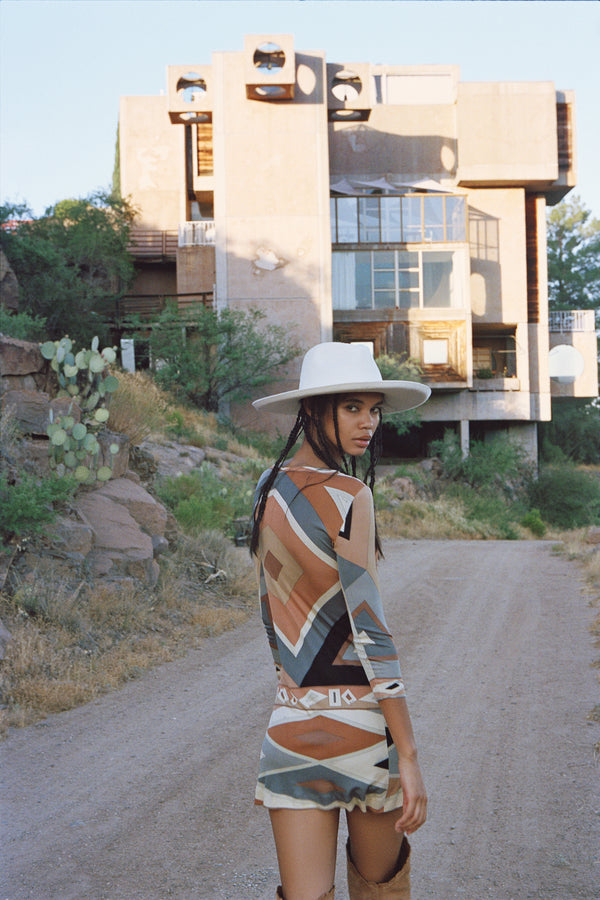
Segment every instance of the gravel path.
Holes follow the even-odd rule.
[[[399,648],[430,801],[430,821],[413,839],[413,900],[527,900],[600,899],[600,777],[593,747],[600,739],[600,728],[587,717],[600,700],[592,662],[599,655],[588,630],[594,615],[575,564],[553,553],[548,542],[388,542],[380,574],[389,623]],[[0,900],[273,900],[277,874],[267,814],[252,804],[257,758],[272,699],[274,677],[258,614],[252,623],[204,643],[201,648],[88,705],[12,732],[0,747],[2,812]],[[340,840],[337,900],[347,900]]]

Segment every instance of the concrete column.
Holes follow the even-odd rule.
[[[469,456],[470,446],[470,438],[469,419],[461,419],[459,423],[460,444],[461,448],[462,458],[465,459]]]

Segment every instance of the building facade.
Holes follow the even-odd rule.
[[[574,96],[548,82],[506,83],[463,83],[457,66],[393,66],[328,61],[323,51],[298,51],[291,35],[246,35],[242,51],[213,53],[211,63],[168,66],[165,95],[121,98],[120,110],[121,191],[140,211],[132,246],[139,271],[133,295],[125,301],[126,308],[146,312],[170,296],[182,306],[202,300],[219,308],[257,306],[267,314],[265,321],[284,325],[303,349],[321,340],[368,341],[375,355],[398,352],[418,361],[434,393],[421,413],[427,435],[451,425],[457,428],[465,452],[471,437],[506,430],[535,454],[537,422],[551,418],[551,396],[593,397],[598,393],[596,338],[592,314],[549,320],[546,267],[546,207],[559,201],[575,184]],[[297,384],[299,360],[272,387],[283,391]],[[232,411],[237,421],[246,426],[257,424],[250,404]]]

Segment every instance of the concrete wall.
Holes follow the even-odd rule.
[[[550,184],[558,178],[556,103],[556,90],[551,82],[505,83],[460,83],[458,91],[458,112],[459,158],[458,177],[461,184],[488,183],[498,184],[530,183]]]
[[[217,53],[212,56],[215,105],[213,114],[217,301],[220,306],[261,306],[272,322],[284,325],[302,348],[331,337],[331,258],[326,113],[323,104],[325,66],[323,53],[296,54],[297,81],[293,101],[264,101],[247,98],[245,88],[246,59],[244,53]],[[274,386],[283,390],[297,383],[299,362]]]
[[[172,126],[169,119],[166,97],[121,97],[119,118],[120,126],[121,188],[123,197],[130,198],[140,213],[135,227],[163,230],[177,228],[179,222],[185,220],[185,171],[184,128]]]

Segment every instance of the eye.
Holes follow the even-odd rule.
[[[377,416],[376,417],[381,419],[382,411],[381,407],[377,406],[377,407],[372,408],[371,412],[373,416]]]

